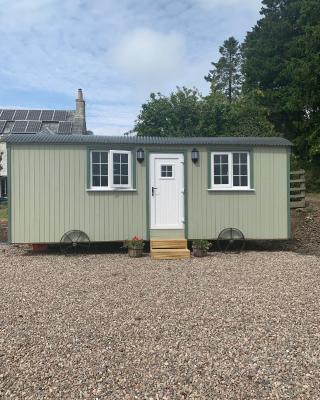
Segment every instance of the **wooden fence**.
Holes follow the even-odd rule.
[[[301,208],[306,206],[305,200],[306,187],[305,178],[305,170],[300,170],[296,171],[291,171],[290,176],[290,204],[291,208]]]

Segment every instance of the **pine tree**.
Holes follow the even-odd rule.
[[[320,0],[263,0],[262,17],[257,23],[252,31],[248,33],[243,46],[244,61],[243,66],[244,80],[244,91],[249,92],[254,91],[260,94],[257,99],[261,105],[267,108],[270,114],[270,118],[276,129],[294,142],[296,146],[296,151],[300,158],[307,163],[311,160],[320,166],[320,132],[319,127],[320,117]]]
[[[213,68],[205,78],[211,85],[211,90],[213,91],[218,90],[224,93],[227,97],[230,103],[236,99],[240,95],[242,77],[241,72],[241,66],[242,60],[239,42],[233,37],[228,38],[219,49],[221,56],[217,63],[212,62]]]

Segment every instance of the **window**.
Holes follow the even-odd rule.
[[[214,164],[213,165],[214,181],[213,179],[214,186],[216,185],[225,186],[229,186],[230,181],[229,172],[229,154],[225,153],[220,153],[222,154],[214,154],[213,157]]]
[[[112,175],[113,185],[111,186],[118,187],[130,187],[129,166],[130,152],[124,151],[109,151],[112,156]]]
[[[92,187],[99,188],[104,188],[108,187],[108,152],[106,151],[92,151],[91,155],[92,175]]]
[[[173,166],[171,165],[161,165],[161,178],[173,178]]]
[[[221,152],[217,153],[212,153],[211,160],[212,158],[212,189],[236,189],[241,190],[250,188],[249,173],[250,166],[249,159],[249,152]]]
[[[106,190],[114,188],[131,188],[131,152],[127,151],[117,151],[113,150],[107,151],[91,150],[91,188],[95,189]]]
[[[7,177],[0,177],[0,199],[1,197],[6,198],[7,196]]]

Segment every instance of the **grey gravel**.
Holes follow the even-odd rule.
[[[105,254],[68,257],[53,254],[33,255],[14,247],[0,246],[0,398],[8,399],[229,399],[320,399],[320,258],[286,252],[249,252],[238,255],[211,254],[208,258],[176,261],[152,261],[149,257],[130,259],[124,255]]]

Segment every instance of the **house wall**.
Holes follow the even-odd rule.
[[[7,176],[7,157],[6,144],[4,143],[0,143],[0,154],[3,153],[2,156],[2,163],[1,161],[2,170],[0,170],[0,176]]]
[[[9,222],[11,242],[18,243],[36,243],[59,242],[62,235],[70,229],[79,229],[85,231],[92,241],[110,241],[123,240],[138,234],[147,240],[150,236],[148,227],[146,183],[147,177],[146,162],[136,164],[136,192],[87,192],[87,146],[57,145],[12,145],[10,151],[10,168],[9,173],[11,185],[10,196],[11,209]],[[240,229],[247,238],[266,239],[284,239],[288,237],[288,207],[287,184],[288,152],[286,148],[255,147],[251,149],[253,157],[253,182],[254,192],[208,192],[208,149],[199,145],[200,159],[197,164],[192,164],[190,154],[192,146],[180,150],[188,151],[186,159],[187,235],[188,239],[199,238],[215,239],[223,228],[232,227]],[[155,147],[144,148],[148,157],[147,150],[158,151]]]

